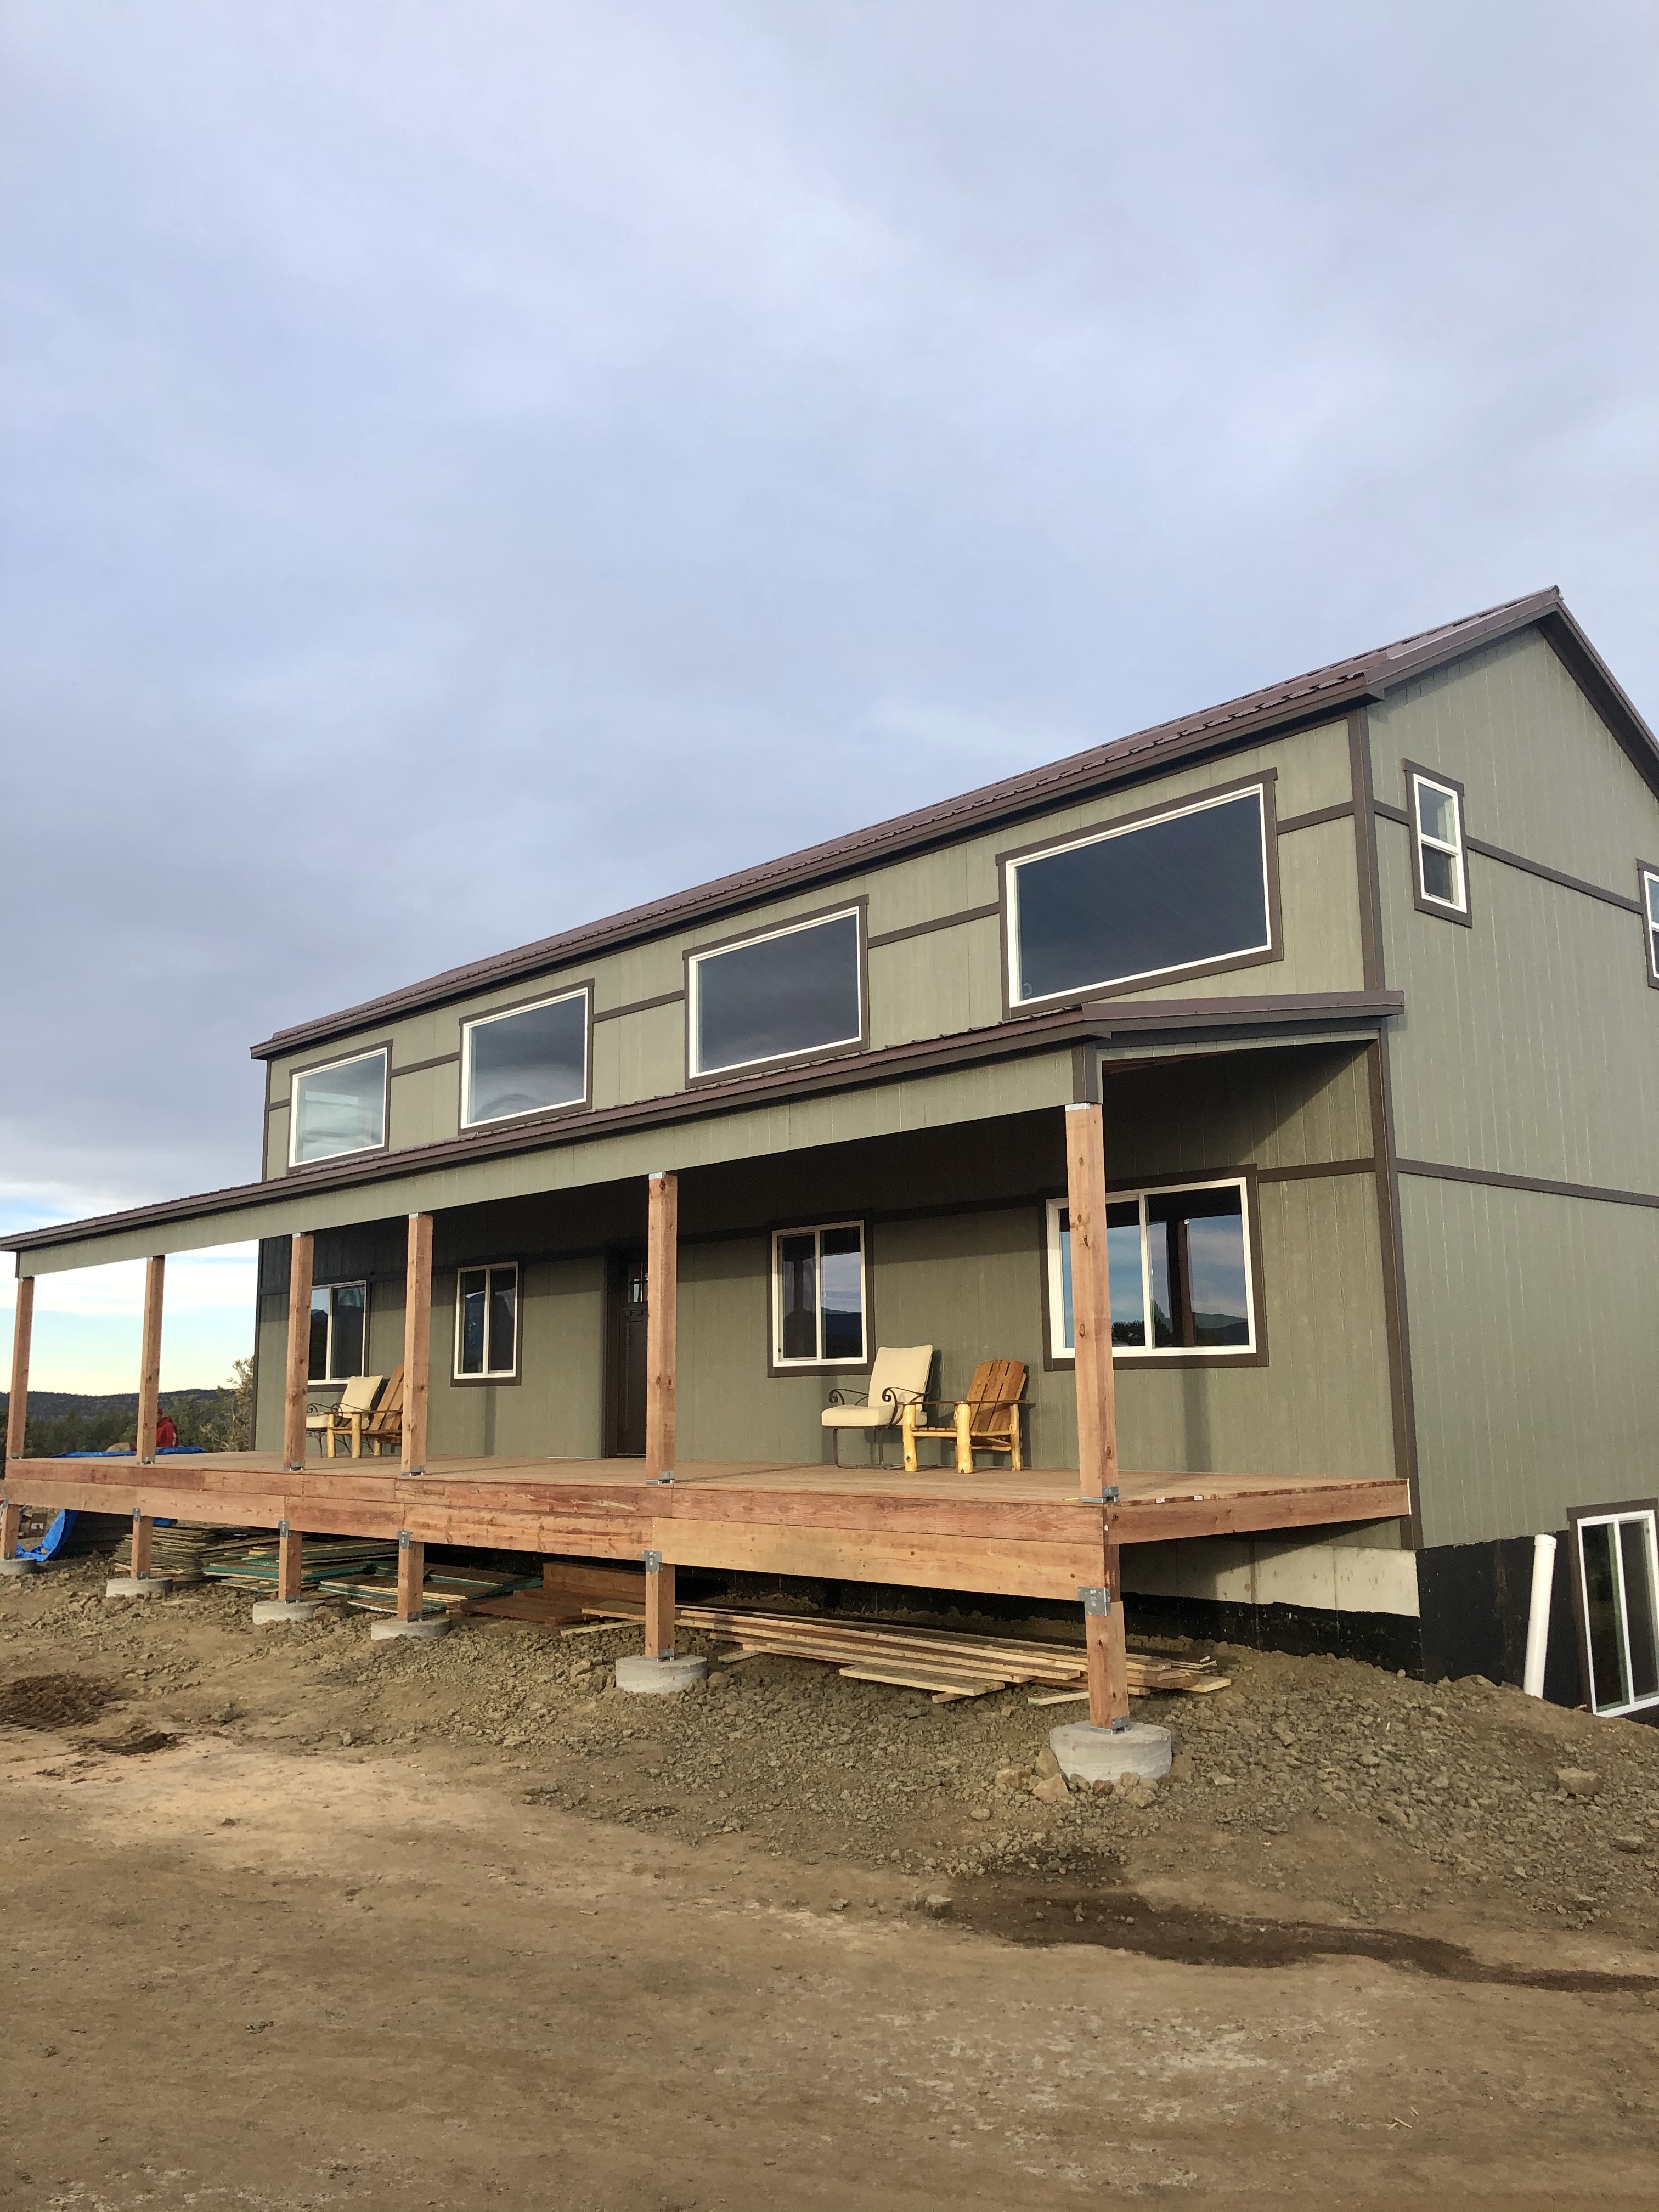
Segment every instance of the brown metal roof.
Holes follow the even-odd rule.
[[[850,1090],[1130,1031],[1196,1032],[1206,1030],[1271,1030],[1274,1025],[1310,1033],[1359,1022],[1379,1024],[1403,1011],[1403,994],[1387,990],[1201,1000],[1110,1001],[1066,1007],[966,1031],[741,1077],[708,1087],[574,1114],[556,1114],[507,1129],[482,1129],[364,1158],[359,1154],[239,1186],[0,1237],[0,1250],[20,1253],[167,1222],[205,1218],[299,1197],[308,1188],[367,1188],[432,1170],[728,1113],[831,1091]]]
[[[1538,623],[1595,703],[1631,757],[1659,796],[1659,745],[1551,587],[1460,620],[961,795],[599,921],[443,973],[341,1011],[284,1029],[250,1049],[262,1060],[512,981],[562,967],[865,867],[885,864],[940,842],[1133,781],[1178,758],[1240,743],[1374,699],[1434,667],[1528,625]]]

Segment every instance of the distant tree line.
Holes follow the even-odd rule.
[[[137,1392],[106,1395],[47,1391],[29,1392],[24,1455],[45,1457],[80,1451],[103,1451],[118,1443],[135,1444],[138,1402]],[[160,1406],[175,1421],[179,1443],[214,1450],[251,1449],[253,1432],[253,1363],[251,1358],[234,1361],[233,1376],[224,1386],[163,1391]],[[8,1394],[0,1393],[0,1410],[9,1406]]]

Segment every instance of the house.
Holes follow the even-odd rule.
[[[545,1528],[562,1551],[619,1556],[655,1527],[690,1564],[1015,1595],[1109,1586],[1141,1622],[1363,1654],[1404,1668],[1518,1677],[1535,1531],[1570,1532],[1552,1642],[1551,1693],[1620,1711],[1656,1701],[1654,1522],[1659,1375],[1651,1351],[1659,1262],[1659,747],[1553,589],[915,812],[282,1030],[252,1048],[267,1070],[261,1175],[245,1186],[4,1239],[26,1273],[260,1238],[257,1462],[267,1486],[295,1465],[295,1405],[412,1355],[410,1470],[562,1468],[588,1507]],[[1026,1497],[1012,1478],[865,1472],[817,1480],[842,1440],[821,1421],[832,1392],[862,1389],[880,1346],[938,1347],[931,1396],[952,1399],[987,1357],[1025,1363],[1024,1462],[1106,1517],[1103,1567],[1006,1571],[994,1534],[968,1559],[934,1516],[908,1550],[888,1533],[904,1499]],[[840,1540],[692,1539],[692,1465],[865,1501]],[[602,1486],[644,1477],[663,1495],[613,1543],[599,1523]],[[8,1498],[69,1497],[66,1462],[12,1466]],[[167,1511],[154,1483],[119,1493]]]

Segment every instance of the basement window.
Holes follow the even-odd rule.
[[[721,947],[688,955],[689,1069],[694,1079],[857,1046],[863,1042],[864,1010],[860,909],[854,908]]]
[[[301,1164],[384,1146],[386,1139],[386,1103],[388,1052],[384,1048],[295,1074],[293,1078],[290,1164]]]
[[[1274,957],[1276,933],[1266,787],[1258,785],[1005,860],[1010,1006],[1018,1007],[1170,975]]]
[[[457,1380],[514,1379],[517,1374],[519,1272],[517,1262],[462,1269],[458,1273],[453,1375]]]
[[[1251,1358],[1258,1352],[1254,1274],[1245,1181],[1232,1178],[1212,1184],[1166,1187],[1111,1197],[1107,1208],[1108,1261],[1114,1355],[1152,1360],[1201,1357]],[[1051,1357],[1075,1357],[1070,1217],[1065,1200],[1055,1199],[1047,1206],[1048,1323]]]
[[[1659,988],[1659,872],[1644,866],[1640,870],[1649,981]]]
[[[463,1082],[461,1120],[464,1127],[585,1103],[588,1087],[588,994],[585,988],[465,1023],[462,1036]]]
[[[313,1286],[311,1301],[308,1380],[312,1382],[345,1381],[365,1371],[368,1286],[366,1280]]]
[[[866,1294],[863,1227],[859,1222],[776,1231],[773,1238],[772,1296],[774,1367],[785,1370],[836,1365],[861,1366],[866,1364]]]
[[[1468,906],[1462,786],[1413,769],[1411,773],[1417,895],[1419,908],[1468,918]]]
[[[1650,1503],[1591,1509],[1572,1514],[1573,1560],[1588,1704],[1596,1714],[1615,1716],[1659,1705],[1659,1553],[1656,1550],[1656,1506]]]

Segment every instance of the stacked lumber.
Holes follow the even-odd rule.
[[[229,1547],[253,1545],[263,1540],[264,1531],[222,1528],[196,1524],[153,1525],[151,1540],[151,1572],[178,1583],[204,1579],[209,1571],[205,1562]]]
[[[301,1549],[301,1587],[317,1587],[331,1576],[372,1571],[390,1561],[395,1576],[396,1542],[365,1540],[307,1538]],[[275,1589],[278,1577],[278,1543],[267,1535],[251,1543],[246,1537],[204,1547],[199,1571],[208,1577]]]
[[[443,1567],[428,1570],[422,1581],[422,1612],[465,1613],[477,1601],[495,1599],[518,1588],[521,1579],[508,1574],[481,1572]],[[343,1597],[354,1609],[388,1614],[397,1611],[398,1578],[395,1546],[390,1569],[380,1568],[365,1574],[325,1575],[318,1585],[324,1594]]]
[[[1086,1698],[1086,1656],[1082,1648],[1042,1641],[688,1605],[678,1607],[676,1618],[684,1626],[732,1643],[745,1656],[787,1656],[834,1665],[843,1678],[924,1690],[939,1702],[991,1694],[1016,1686],[1040,1686],[1060,1694],[1042,1703]],[[1209,1658],[1188,1662],[1132,1652],[1128,1657],[1128,1686],[1134,1695],[1227,1687]],[[605,1620],[642,1620],[643,1607],[616,1602],[584,1607],[588,1616]]]

